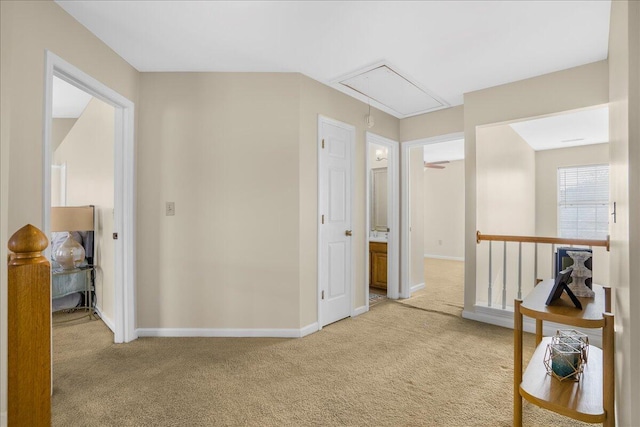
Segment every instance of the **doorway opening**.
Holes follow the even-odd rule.
[[[464,304],[464,247],[465,213],[464,196],[465,192],[464,141],[462,132],[402,143],[402,242],[402,280],[400,298],[411,299],[405,302],[427,309],[461,316]]]
[[[134,299],[135,279],[134,263],[135,257],[135,216],[134,203],[135,176],[134,139],[134,106],[132,102],[51,52],[47,51],[45,62],[45,87],[43,151],[43,232],[51,237],[52,227],[51,205],[70,202],[84,204],[88,200],[77,195],[82,191],[74,189],[72,197],[68,177],[82,164],[69,153],[56,159],[56,163],[61,163],[58,168],[51,168],[54,164],[53,119],[53,104],[54,82],[60,81],[89,95],[89,99],[83,111],[110,108],[112,112],[112,166],[105,166],[105,170],[110,168],[113,178],[111,182],[112,204],[106,211],[96,214],[98,226],[111,222],[111,241],[113,257],[113,286],[110,295],[104,295],[104,302],[110,297],[113,302],[112,327],[114,334],[114,342],[118,343],[131,341],[137,338],[135,327],[135,303]],[[69,162],[61,161],[61,157],[72,158],[76,166],[72,172],[70,167],[61,166]],[[104,159],[94,156],[90,162],[93,169],[100,166]],[[101,247],[110,252],[109,244]],[[80,119],[71,126],[75,127]],[[92,105],[91,98],[96,98]],[[49,249],[46,255],[51,256]]]
[[[483,125],[476,127],[476,229],[483,234],[496,235],[581,239],[606,240],[611,219],[609,187],[609,105],[596,105],[589,107],[539,116]],[[564,244],[493,241],[483,242],[476,247],[476,280],[475,307],[484,310],[484,321],[504,326],[502,312],[512,310],[514,299],[526,296],[539,281],[556,278]],[[603,247],[589,247],[592,254],[590,260],[593,283],[607,284],[609,279],[609,252]]]
[[[112,237],[114,230],[113,218],[114,206],[114,148],[115,108],[53,75],[53,107],[52,108],[51,225],[52,305],[54,325],[69,321],[95,319],[94,313],[114,332],[114,241]],[[71,263],[66,257],[66,249],[74,245],[80,252],[78,259]]]
[[[365,262],[365,284],[367,309],[382,296],[392,299],[397,299],[400,294],[399,267],[400,237],[399,170],[399,143],[372,133],[366,132],[366,167],[367,171],[366,190],[366,204],[367,208]]]

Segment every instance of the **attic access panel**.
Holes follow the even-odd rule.
[[[340,81],[341,84],[389,108],[406,117],[429,111],[447,107],[448,105],[427,92],[386,65],[382,65]]]

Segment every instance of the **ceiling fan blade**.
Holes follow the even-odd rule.
[[[425,167],[427,168],[440,169],[444,169],[445,167],[438,164],[430,163],[425,163]]]
[[[450,163],[449,161],[445,160],[444,161],[428,162],[428,163],[433,165],[442,164],[446,164]]]

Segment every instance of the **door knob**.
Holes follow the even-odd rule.
[[[352,236],[352,230],[346,230],[345,233],[346,236]]]

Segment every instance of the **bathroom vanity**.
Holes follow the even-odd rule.
[[[370,255],[370,287],[387,290],[387,241],[370,241],[369,245]]]

